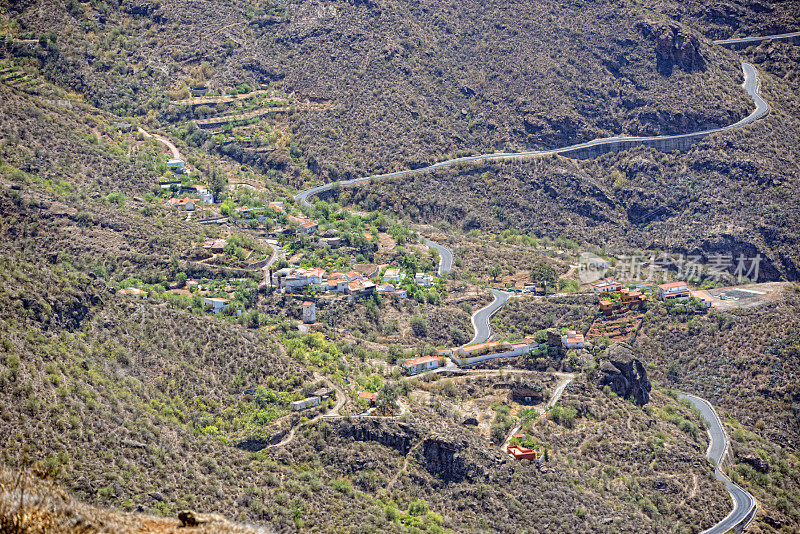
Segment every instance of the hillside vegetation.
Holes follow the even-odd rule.
[[[666,154],[650,148],[637,148],[583,162],[550,156],[525,162],[464,166],[401,179],[390,179],[345,190],[338,200],[368,209],[380,209],[400,214],[419,222],[445,221],[465,231],[476,229],[493,233],[509,229],[541,236],[574,238],[585,244],[599,245],[610,253],[629,253],[633,250],[683,252],[707,257],[718,252],[752,257],[760,253],[764,259],[760,275],[763,279],[800,278],[798,263],[798,190],[799,163],[796,147],[800,145],[800,110],[797,105],[800,90],[789,66],[784,79],[764,73],[761,87],[773,111],[765,118],[745,128],[708,137],[684,153]],[[752,52],[762,61],[767,61],[764,52]]]
[[[121,114],[162,121],[184,118],[187,112],[171,108],[169,98],[186,98],[189,86],[201,83],[220,92],[241,86],[265,87],[327,105],[290,114],[275,126],[301,148],[313,171],[325,180],[400,167],[413,167],[459,153],[558,146],[607,135],[672,133],[731,123],[746,114],[747,102],[738,86],[742,76],[734,53],[714,47],[687,28],[652,9],[616,3],[432,2],[411,6],[398,1],[320,4],[305,2],[290,5],[238,2],[233,8],[220,1],[197,3],[176,0],[157,3],[97,2],[92,4],[37,2],[9,6],[20,35],[54,32],[55,42],[31,54],[40,58],[51,78],[90,96],[95,104]]]

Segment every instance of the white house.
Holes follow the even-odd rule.
[[[392,284],[386,283],[377,286],[376,291],[381,294],[392,294],[395,292],[395,288]]]
[[[433,280],[431,275],[427,273],[416,273],[415,278],[416,283],[424,287],[431,287]]]
[[[438,368],[442,362],[442,358],[437,356],[425,356],[416,358],[406,359],[403,363],[404,369],[410,374],[417,374],[421,372]]]
[[[583,334],[580,334],[574,331],[568,331],[566,335],[562,336],[562,345],[566,348],[585,348],[585,342]]]
[[[168,205],[175,208],[187,211],[191,211],[195,210],[196,205],[197,201],[188,197],[183,198],[172,198],[167,201]]]
[[[199,195],[201,201],[206,204],[213,204],[214,200],[213,199],[213,193],[204,186],[199,185],[194,187]]]
[[[207,297],[203,299],[204,306],[211,306],[213,314],[218,314],[221,310],[230,304],[229,299],[212,297]]]
[[[669,283],[658,285],[659,296],[663,300],[671,300],[675,299],[680,300],[686,300],[690,298],[690,292],[685,282],[678,281]]]
[[[613,292],[620,291],[622,287],[621,284],[610,278],[607,278],[590,284],[589,288],[593,291],[603,293]]]
[[[395,268],[391,268],[386,270],[383,276],[383,282],[400,282],[400,269]]]
[[[167,167],[174,173],[178,174],[182,174],[185,170],[185,164],[182,160],[177,158],[167,160]]]
[[[316,315],[315,302],[307,301],[303,303],[303,323],[308,324],[312,324],[316,322]]]
[[[293,411],[299,411],[303,410],[320,405],[321,403],[321,398],[318,396],[314,396],[297,401],[291,402],[291,407]]]

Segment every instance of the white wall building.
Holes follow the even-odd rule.
[[[303,323],[308,324],[312,324],[316,322],[316,312],[315,303],[311,301],[307,301],[303,303]]]

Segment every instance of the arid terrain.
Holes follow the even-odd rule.
[[[800,12],[795,1],[463,2],[208,0],[0,1],[0,533],[160,532],[713,532],[788,533],[800,530],[800,234],[800,37],[776,37],[735,46],[715,40],[797,32]],[[586,142],[583,153],[535,154]],[[654,136],[641,142],[615,136]]]

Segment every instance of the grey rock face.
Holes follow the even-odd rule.
[[[640,360],[636,358],[630,345],[626,343],[615,343],[608,348],[606,352],[607,359],[601,364],[600,369],[599,387],[609,386],[613,392],[624,398],[632,397],[637,405],[642,406],[648,402],[651,385],[648,379],[646,371]]]

